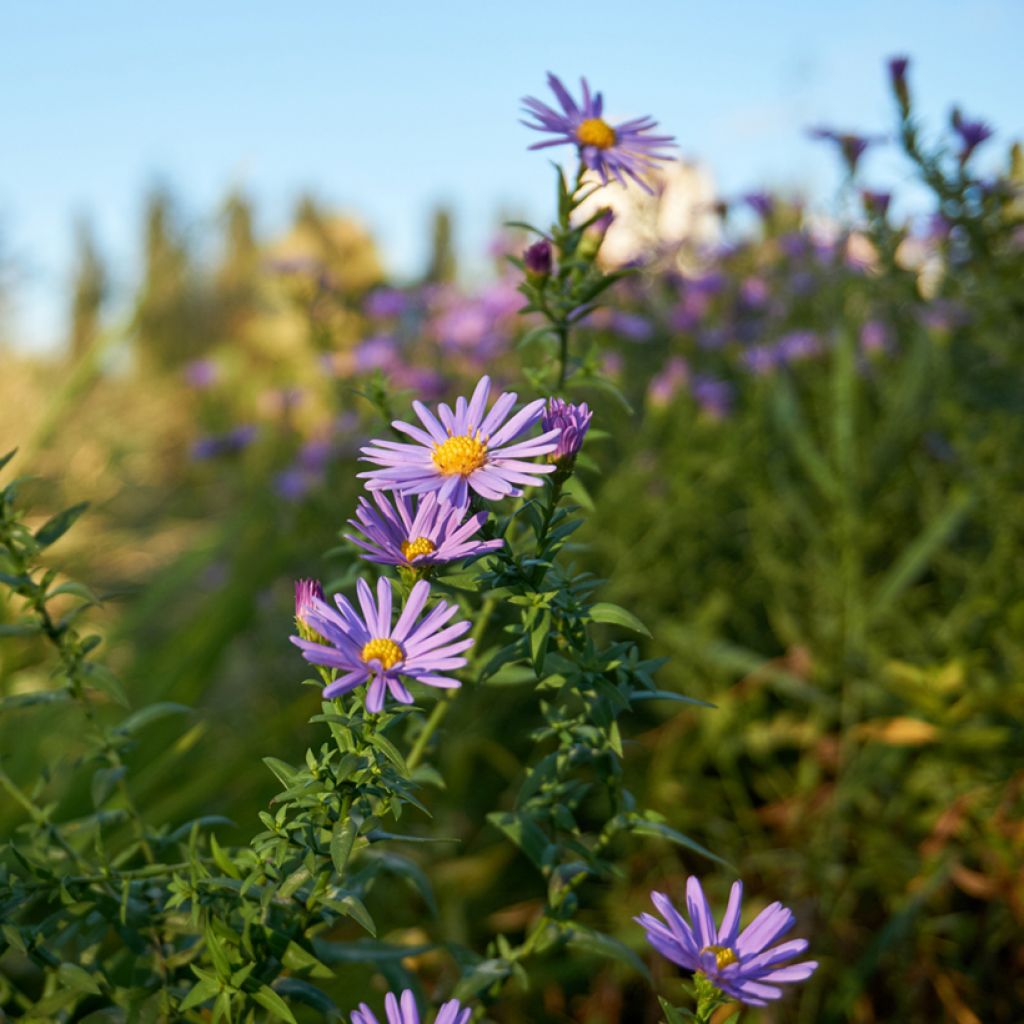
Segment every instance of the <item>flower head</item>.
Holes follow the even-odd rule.
[[[387,1024],[420,1024],[419,1012],[412,991],[407,989],[401,993],[400,999],[390,992],[385,996],[385,1005]],[[450,1000],[440,1007],[434,1024],[467,1024],[471,1015],[471,1009],[462,1007],[458,1000]],[[378,1019],[365,1003],[361,1003],[358,1010],[351,1012],[351,1024],[379,1024]]]
[[[626,177],[631,178],[647,192],[654,193],[642,176],[660,160],[672,159],[670,155],[662,151],[662,147],[674,144],[674,137],[649,134],[658,123],[649,117],[636,118],[613,126],[603,118],[603,99],[601,93],[592,94],[585,78],[581,79],[582,102],[577,104],[557,76],[549,72],[547,80],[561,107],[561,112],[532,97],[523,98],[524,112],[535,120],[521,122],[528,127],[555,136],[528,147],[533,150],[564,144],[574,144],[584,165],[599,175],[604,185],[613,177],[622,185],[626,185]]]
[[[474,643],[472,639],[460,639],[471,627],[467,620],[442,628],[457,613],[457,606],[441,601],[418,622],[430,595],[430,585],[423,579],[414,585],[396,623],[392,624],[392,583],[384,576],[377,581],[376,598],[365,580],[357,580],[358,612],[344,596],[335,596],[336,610],[315,596],[311,601],[312,610],[305,613],[304,620],[327,644],[294,636],[290,638],[309,662],[337,670],[342,674],[324,688],[324,698],[334,698],[368,682],[367,711],[380,712],[387,690],[400,704],[414,701],[402,678],[438,688],[459,688],[459,681],[441,673],[463,667],[467,660],[460,655]]]
[[[371,562],[401,566],[431,566],[481,555],[501,548],[504,542],[500,539],[485,541],[473,538],[486,522],[486,513],[482,512],[467,519],[465,508],[440,503],[434,493],[426,493],[415,503],[409,496],[397,495],[394,506],[382,492],[373,492],[376,509],[366,498],[360,497],[355,519],[349,520],[349,524],[364,536],[344,535],[366,553],[362,556]]]
[[[523,254],[523,261],[525,270],[528,276],[539,278],[545,278],[549,276],[552,270],[552,248],[550,242],[544,238],[527,247]]]
[[[552,430],[517,443],[513,442],[542,418],[545,403],[542,398],[530,403],[508,419],[518,395],[503,392],[485,414],[490,391],[490,378],[483,376],[468,401],[460,396],[454,410],[442,402],[436,417],[421,402],[412,402],[422,427],[396,421],[391,426],[412,438],[415,444],[377,440],[362,449],[363,460],[384,467],[360,474],[370,490],[392,490],[404,494],[437,493],[440,502],[462,507],[468,503],[470,488],[486,500],[521,495],[521,486],[537,486],[538,475],[553,471],[553,466],[524,461],[555,451],[559,431]]]
[[[964,164],[978,146],[993,136],[995,130],[984,121],[965,119],[959,110],[955,109],[952,115],[951,122],[953,128],[961,140],[961,149],[959,155],[960,162]]]
[[[832,142],[837,146],[850,174],[855,172],[860,159],[864,153],[870,146],[887,141],[886,137],[880,135],[864,136],[849,132],[840,132],[829,128],[819,127],[810,130],[809,134],[812,139]]]
[[[591,422],[593,413],[585,402],[578,405],[556,398],[550,398],[542,419],[542,428],[546,431],[559,431],[557,447],[547,455],[550,462],[556,463],[574,460],[580,449]]]
[[[686,895],[689,923],[676,911],[667,895],[657,892],[651,894],[652,901],[664,920],[650,914],[642,914],[635,919],[645,929],[648,942],[667,959],[689,970],[701,973],[726,995],[750,1005],[762,1006],[784,994],[777,984],[806,980],[818,966],[817,962],[809,961],[779,966],[806,951],[808,944],[803,938],[768,947],[787,932],[796,921],[792,912],[778,902],[769,905],[741,932],[739,928],[743,887],[739,880],[733,884],[724,917],[717,928],[708,902],[697,877],[687,878]]]

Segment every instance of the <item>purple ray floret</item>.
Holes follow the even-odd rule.
[[[687,920],[674,908],[667,894],[652,892],[651,899],[662,918],[644,913],[635,919],[645,929],[648,942],[663,956],[682,967],[705,975],[711,983],[728,996],[750,1005],[761,1006],[782,996],[781,984],[806,980],[819,965],[814,961],[786,963],[806,951],[808,944],[803,938],[772,945],[794,925],[795,917],[791,911],[778,902],[768,905],[742,932],[739,928],[743,887],[739,880],[733,884],[724,917],[718,927],[698,879],[690,876],[686,885]]]
[[[464,667],[468,660],[460,655],[474,644],[472,638],[460,639],[471,627],[467,620],[447,625],[459,608],[441,600],[420,620],[430,594],[430,584],[422,580],[414,585],[396,623],[392,624],[392,583],[384,576],[377,581],[376,598],[365,580],[357,580],[358,611],[343,595],[335,596],[336,610],[322,600],[312,598],[312,609],[306,612],[305,621],[326,643],[291,636],[291,641],[301,649],[306,660],[340,673],[324,690],[325,699],[337,697],[369,682],[366,710],[376,713],[382,709],[386,692],[402,704],[414,701],[402,678],[437,688],[459,688],[460,682],[444,673]]]
[[[672,159],[672,154],[664,152],[663,147],[675,144],[672,136],[649,134],[658,123],[650,117],[642,117],[611,125],[603,118],[603,98],[600,92],[592,94],[585,78],[581,78],[582,100],[578,105],[558,77],[549,72],[547,80],[561,107],[559,111],[532,97],[523,98],[524,112],[534,119],[521,121],[529,128],[549,134],[554,137],[530,146],[531,150],[566,144],[576,145],[581,160],[587,168],[599,175],[604,185],[613,177],[622,185],[627,185],[626,178],[631,178],[647,192],[654,193],[643,177],[657,162]]]
[[[420,1024],[418,1009],[412,991],[407,989],[402,992],[400,998],[389,992],[385,998],[385,1005],[387,1024]],[[467,1024],[472,1012],[470,1008],[463,1008],[458,1000],[451,1000],[441,1005],[434,1024]],[[378,1019],[372,1011],[365,1003],[360,1003],[358,1010],[351,1013],[351,1024],[379,1024]]]
[[[397,494],[394,506],[383,492],[377,491],[372,494],[376,508],[365,497],[360,497],[356,517],[348,522],[361,536],[346,533],[347,538],[363,550],[363,557],[371,562],[400,566],[431,566],[478,556],[500,549],[504,543],[501,539],[484,541],[474,537],[486,522],[487,514],[482,512],[467,518],[465,508],[439,503],[436,493],[428,493],[417,499]]]
[[[486,412],[491,382],[487,376],[481,377],[469,401],[460,396],[454,410],[442,402],[436,416],[419,401],[412,404],[422,427],[395,420],[392,427],[412,438],[413,444],[376,439],[362,449],[362,460],[383,467],[360,474],[370,491],[391,490],[405,495],[435,492],[440,503],[464,507],[468,504],[471,490],[485,499],[494,500],[522,494],[521,487],[539,485],[541,475],[554,471],[555,466],[528,461],[555,451],[560,431],[552,430],[520,441],[516,441],[542,418],[545,404],[542,398],[530,403],[509,418],[518,395],[503,392]]]

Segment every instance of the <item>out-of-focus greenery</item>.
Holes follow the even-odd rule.
[[[1019,151],[996,179],[979,179],[947,140],[924,142],[907,106],[899,122],[910,163],[935,196],[934,220],[901,224],[851,176],[843,224],[823,232],[791,202],[761,201],[756,231],[726,219],[722,243],[654,253],[582,334],[577,358],[616,376],[630,407],[596,384],[584,393],[597,410],[583,481],[596,508],[576,557],[608,581],[606,592],[651,628],[650,656],[669,656],[658,685],[715,703],[715,710],[653,705],[626,742],[631,787],[675,826],[738,867],[753,901],[790,904],[822,968],[764,1020],[1017,1022],[1024,1002],[1024,497],[1024,235]],[[369,237],[306,199],[287,239],[260,242],[242,196],[225,203],[222,257],[210,268],[192,255],[167,194],[154,195],[146,215],[147,265],[131,315],[118,324],[104,316],[105,275],[95,246],[84,232],[66,363],[7,356],[0,388],[0,450],[21,443],[38,501],[55,507],[85,498],[97,507],[56,550],[109,598],[97,621],[133,702],[176,700],[196,707],[188,725],[158,723],[134,758],[135,797],[163,821],[224,813],[238,825],[225,839],[244,840],[276,786],[260,757],[296,762],[312,742],[310,692],[287,684],[304,673],[289,643],[292,579],[304,575],[350,582],[359,566],[337,537],[356,501],[355,448],[416,396],[456,393],[484,368],[500,379],[519,358],[514,346],[529,331],[508,278],[470,294],[451,283],[450,225],[441,213],[423,283],[387,286]],[[541,909],[530,867],[485,819],[515,796],[536,715],[528,694],[512,686],[462,690],[437,753],[445,790],[433,797],[431,830],[461,840],[448,857],[416,851],[436,891],[437,917],[402,892],[380,910],[392,942],[416,945],[436,938],[477,949],[493,932],[522,930]],[[586,956],[554,964],[494,1013],[498,1019],[657,1020],[657,1002],[635,973]],[[645,951],[633,915],[648,909],[650,888],[673,891],[694,871],[723,902],[730,872],[657,843],[620,850],[622,875],[585,893],[604,908],[601,924],[646,957],[667,997],[677,994],[673,969]],[[68,719],[45,705],[0,718],[0,754],[11,777],[30,780],[64,743]],[[27,693],[45,686],[42,645],[27,637],[0,644],[0,695]],[[425,952],[411,964],[426,979],[446,978],[449,962]],[[354,1003],[374,982],[349,969],[342,980]],[[20,808],[0,801],[0,835],[23,820]]]

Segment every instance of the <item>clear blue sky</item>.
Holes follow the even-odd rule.
[[[1024,131],[1024,72],[1020,56],[1024,27],[1023,0],[701,0],[538,2],[279,2],[25,2],[4,4],[0,17],[0,249],[19,263],[17,335],[43,345],[62,329],[74,216],[87,213],[123,289],[136,278],[142,196],[156,179],[172,184],[198,233],[230,185],[244,187],[257,203],[262,229],[284,225],[296,193],[307,188],[366,219],[396,272],[414,272],[425,258],[427,210],[438,200],[455,204],[464,256],[484,246],[500,207],[544,217],[550,183],[545,154],[528,154],[529,133],[517,123],[519,97],[544,94],[547,69],[573,80],[583,73],[603,92],[611,117],[651,113],[679,140],[682,153],[706,161],[725,195],[766,185],[797,186],[825,199],[837,181],[830,156],[803,136],[809,123],[882,131],[891,126],[883,60],[897,51],[913,56],[912,83],[923,113],[937,124],[954,100],[998,126],[992,156]],[[865,168],[877,184],[893,184],[904,172],[891,156],[880,153]]]

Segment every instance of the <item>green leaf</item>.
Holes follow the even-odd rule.
[[[80,966],[75,964],[65,962],[61,964],[57,971],[57,976],[62,985],[71,990],[96,995],[101,995],[102,991],[94,975]]]
[[[42,631],[42,626],[40,622],[32,620],[26,620],[21,622],[11,623],[0,623],[0,637],[29,636],[37,634]]]
[[[686,1020],[695,1020],[694,1015],[686,1011],[682,1011],[671,1005],[668,1001],[663,998],[659,997],[659,1003],[665,1018],[665,1024],[685,1024]]]
[[[487,820],[505,833],[518,848],[538,867],[544,867],[545,855],[549,845],[547,837],[534,820],[524,814],[515,812],[492,812],[487,815]]]
[[[17,452],[19,448],[15,447],[2,456],[0,456],[0,471],[7,465]]]
[[[325,979],[334,977],[334,972],[310,952],[293,940],[288,945],[281,959],[285,967],[292,971],[308,971],[312,976]]]
[[[0,698],[0,712],[10,711],[39,704],[50,704],[71,701],[71,691],[65,688],[60,690],[48,691],[41,691],[32,693],[18,694]]]
[[[68,581],[47,592],[46,599],[48,600],[54,597],[68,594],[82,598],[90,604],[102,604],[100,598],[88,587],[84,584],[74,581]]]
[[[291,1024],[298,1024],[289,1008],[280,995],[267,985],[263,985],[258,991],[252,994],[252,998],[271,1013],[276,1019],[283,1020]]]
[[[337,1021],[342,1019],[342,1014],[338,1007],[327,995],[310,983],[301,979],[293,977],[283,977],[276,982],[276,990],[283,995],[303,1003],[322,1013],[328,1021]]]
[[[647,628],[635,615],[618,605],[608,602],[598,602],[589,609],[590,618],[596,622],[619,625],[645,636],[651,637],[651,633]]]
[[[82,666],[82,670],[90,686],[103,692],[113,698],[115,702],[127,708],[129,704],[128,698],[123,686],[120,681],[106,666],[96,662],[87,662]]]
[[[349,817],[345,821],[340,820],[334,824],[330,845],[330,854],[336,873],[340,876],[344,875],[345,869],[358,833],[359,826],[353,818]]]
[[[173,702],[159,702],[147,706],[127,717],[118,728],[123,733],[131,734],[137,732],[150,723],[171,715],[189,713],[192,709],[185,705]]]
[[[505,960],[496,958],[480,961],[463,974],[453,993],[454,998],[465,1001],[475,998],[488,989],[494,984],[507,978],[512,973],[512,965]]]
[[[42,526],[35,534],[35,539],[42,549],[55,542],[66,533],[83,512],[88,508],[88,502],[83,502],[70,507],[55,515]]]
[[[280,759],[270,756],[262,758],[263,762],[275,776],[283,786],[290,788],[294,784],[300,772]]]
[[[650,981],[650,975],[646,965],[635,952],[623,943],[609,935],[588,928],[573,922],[568,942],[569,946],[582,951],[616,959],[626,964],[642,975],[646,980]]]
[[[644,835],[665,839],[720,864],[733,871],[736,869],[727,862],[684,834],[661,822],[639,817],[629,818],[628,825],[629,830],[635,834]]]

